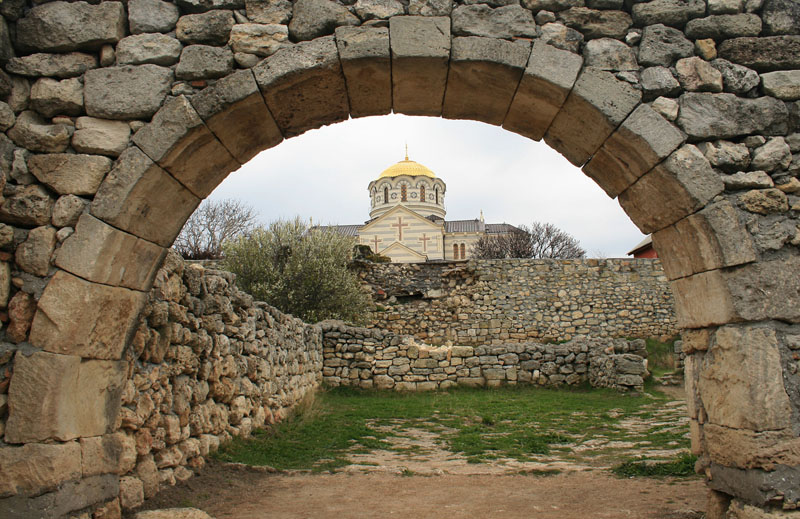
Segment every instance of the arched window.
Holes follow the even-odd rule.
[[[453,244],[453,257],[454,259],[458,259],[459,255],[459,251],[458,244]]]
[[[438,206],[439,202],[439,195],[438,188],[439,187],[435,188],[435,202]]]
[[[426,187],[422,186],[420,188],[420,199],[421,201],[425,201],[425,188]]]
[[[465,259],[465,244],[463,243],[461,243],[460,247],[460,251],[461,259]]]
[[[384,203],[388,203],[389,201],[388,187],[384,187]]]
[[[407,187],[404,183],[402,186],[401,184],[401,201],[405,202],[406,200],[407,202]]]

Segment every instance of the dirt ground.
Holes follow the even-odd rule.
[[[638,478],[620,479],[606,470],[617,458],[641,453],[641,444],[635,449],[621,442],[611,445],[600,437],[589,446],[610,454],[590,457],[570,447],[568,452],[532,462],[521,463],[514,460],[496,460],[489,463],[471,464],[457,454],[447,451],[423,429],[407,428],[395,441],[394,449],[352,454],[351,464],[332,474],[314,474],[307,471],[276,473],[240,465],[212,461],[192,479],[167,489],[146,502],[142,509],[196,506],[218,519],[372,518],[379,516],[410,518],[445,517],[449,519],[489,517],[559,519],[612,518],[651,519],[695,519],[703,517],[706,494],[705,485],[699,477],[686,480]],[[653,417],[654,421],[672,425],[685,421],[686,412],[681,390],[670,390],[674,400]],[[629,423],[628,427],[634,429],[647,424]],[[664,451],[665,458],[675,454],[671,451]]]

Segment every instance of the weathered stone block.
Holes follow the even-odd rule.
[[[359,117],[373,115],[384,115],[391,112],[392,102],[392,91],[389,32],[387,28],[373,27],[338,27],[335,32],[337,47],[347,86],[351,117]]]
[[[660,66],[646,68],[642,71],[640,81],[643,91],[643,97],[645,101],[651,100],[660,96],[673,96],[680,92],[680,84],[667,67]]]
[[[170,90],[174,75],[170,69],[151,64],[135,66],[129,65],[90,70],[84,75],[84,91],[86,111],[89,116],[108,119],[149,119],[159,108]]]
[[[259,87],[269,108],[284,136],[288,137],[298,135],[310,129],[347,119],[349,111],[345,82],[334,39],[332,36],[301,43],[290,48],[282,49],[264,60],[252,69]]]
[[[69,442],[62,444],[49,444],[29,443],[20,447],[2,447],[0,451],[0,496],[10,496],[18,494],[35,494],[54,489],[65,480],[80,478],[81,451],[78,442]]]
[[[720,57],[735,63],[763,72],[785,69],[795,69],[800,68],[800,35],[793,35],[789,36],[749,37],[735,38],[722,42],[717,49]]]
[[[14,373],[9,390],[9,414],[6,426],[5,440],[10,443],[25,443],[53,439],[64,441],[80,437],[98,436],[112,431],[120,404],[120,396],[124,382],[126,366],[122,361],[93,360],[83,361],[80,357],[42,352],[37,352],[27,356],[19,352],[15,358]]]
[[[175,71],[176,78],[188,80],[213,79],[227,76],[233,69],[234,61],[233,54],[228,47],[216,47],[205,45],[189,45],[183,49],[179,63]]]
[[[598,183],[610,197],[614,198],[625,190],[682,144],[685,138],[681,132],[647,105],[641,105],[629,115],[618,129],[611,135],[583,168],[583,172]],[[671,167],[678,167],[682,154],[677,153]],[[692,147],[701,160],[707,165],[707,162],[696,148]]]
[[[164,248],[126,233],[108,225],[88,214],[83,214],[79,220],[74,234],[64,241],[56,256],[55,265],[92,282],[144,291],[149,289],[156,272],[166,252]]]
[[[50,220],[53,208],[54,200],[43,186],[32,184],[19,189],[12,195],[5,197],[0,208],[0,216],[5,223],[24,226],[37,226],[46,225]]]
[[[194,194],[200,198],[204,198],[232,171],[239,168],[239,164],[209,130],[186,98],[182,96],[169,101],[153,118],[152,122],[138,131],[133,138],[134,143],[155,162],[168,171]]]
[[[444,97],[451,46],[450,27],[450,19],[443,17],[404,16],[391,18],[390,23],[390,38],[392,61],[393,110],[398,113],[404,113],[410,115],[421,115],[440,116]]]
[[[695,18],[704,16],[706,9],[704,0],[655,0],[648,2],[635,4],[632,9],[633,21],[636,26],[647,26],[655,24],[664,24],[676,27],[683,27],[688,20]]]
[[[128,0],[128,15],[130,28],[130,32],[134,34],[160,32],[168,32],[175,28],[177,22],[179,17],[179,12],[178,8],[175,4],[161,0]]]
[[[679,81],[685,90],[692,91],[723,92],[723,78],[721,73],[704,59],[697,57],[686,58],[680,59],[676,64],[676,69]]]
[[[292,3],[288,0],[246,0],[246,10],[248,19],[259,24],[286,24],[291,20],[292,14]]]
[[[611,38],[600,38],[588,41],[585,46],[583,53],[586,66],[603,70],[618,71],[625,71],[638,70],[639,68],[635,55],[632,49],[622,42]]]
[[[28,12],[26,16],[17,21],[17,45],[23,52],[57,52],[84,49],[95,50],[105,43],[114,43],[120,40],[125,34],[127,23],[124,7],[121,2],[102,2],[96,6],[85,2],[73,2],[57,1],[36,6]]]
[[[735,207],[729,201],[719,201],[653,234],[654,247],[659,251],[667,278],[675,279],[710,270],[749,263],[757,260],[752,238],[740,222]]]
[[[364,21],[373,20],[385,20],[395,16],[405,14],[404,5],[397,0],[358,0],[354,6],[356,14]]]
[[[266,57],[273,54],[278,50],[289,45],[288,36],[288,29],[286,25],[276,24],[262,24],[249,23],[234,25],[230,33],[229,43],[234,53],[247,53],[262,57]]]
[[[52,223],[55,227],[74,227],[77,223],[79,217],[88,203],[88,201],[75,195],[65,195],[58,198],[53,206]]]
[[[645,65],[670,67],[678,59],[693,56],[693,45],[681,31],[659,24],[655,25],[649,25],[644,28],[638,58],[640,64]]]
[[[360,24],[360,20],[343,5],[329,0],[299,0],[294,2],[292,19],[289,25],[289,33],[294,41],[305,41],[332,34],[338,26],[354,26]]]
[[[455,36],[480,36],[484,37],[510,39],[518,37],[533,38],[537,36],[536,25],[532,12],[518,5],[510,5],[494,8],[482,3],[472,5],[462,5],[455,8],[452,13],[452,31]]]
[[[504,128],[538,141],[542,138],[566,99],[581,69],[582,60],[579,55],[553,47],[541,42],[535,42],[529,60],[503,124]]]
[[[746,94],[758,86],[760,79],[758,73],[753,70],[743,66],[735,64],[723,59],[716,59],[711,61],[711,65],[719,71],[722,75],[724,91],[739,94]]]
[[[767,470],[773,470],[777,464],[793,466],[800,465],[800,440],[792,435],[790,430],[786,429],[775,431],[769,430],[758,432],[752,430],[732,428],[708,423],[703,428],[707,442],[708,454],[711,462],[744,469],[761,468]]]
[[[442,114],[444,118],[477,120],[496,125],[502,124],[510,105],[531,52],[531,45],[526,42],[510,42],[492,38],[470,37],[455,37],[453,42],[445,96],[443,104]]]
[[[716,15],[695,19],[690,21],[686,24],[685,31],[688,38],[693,39],[711,38],[717,41],[740,37],[746,37],[757,36],[761,33],[762,23],[761,19],[757,14],[741,13],[739,14]]]
[[[569,27],[577,30],[583,34],[586,39],[601,38],[605,37],[617,39],[623,39],[632,23],[631,16],[624,11],[604,10],[596,10],[583,7],[574,7],[557,14],[557,19]]]
[[[65,151],[73,130],[64,124],[50,124],[43,120],[35,111],[23,111],[16,119],[14,126],[7,132],[8,136],[14,143],[31,151],[49,153]]]
[[[81,459],[81,469],[83,477],[88,477],[94,475],[111,473],[121,475],[128,473],[135,468],[137,456],[135,442],[133,436],[120,432],[112,434],[80,439]]]
[[[117,157],[128,147],[131,130],[127,122],[101,119],[83,116],[76,120],[75,131],[72,137],[72,147],[80,153],[97,154],[113,157]]]
[[[583,35],[579,32],[560,23],[546,23],[538,28],[541,35],[534,43],[543,42],[556,48],[576,53],[578,53],[584,40]]]
[[[692,139],[703,140],[719,138],[728,138],[756,133],[766,133],[767,135],[782,134],[786,132],[788,121],[788,112],[784,103],[773,98],[744,99],[728,93],[715,94],[707,93],[687,93],[680,97],[680,111],[677,123]]]
[[[25,76],[37,77],[42,76],[47,77],[66,78],[79,76],[87,70],[98,67],[97,59],[94,55],[76,52],[61,54],[38,53],[10,59],[5,68],[10,73]]]
[[[219,81],[191,98],[192,105],[211,131],[240,163],[245,163],[262,150],[273,147],[282,141],[283,137],[268,109],[252,73],[250,70],[237,72]]]
[[[207,12],[199,14],[192,14],[183,16],[178,20],[176,30],[176,37],[182,42],[187,45],[196,44],[202,44],[215,46],[226,45],[228,42],[231,30],[235,23],[233,15],[230,11],[222,10],[212,10]]]
[[[93,195],[105,176],[111,168],[112,162],[108,157],[93,155],[55,153],[51,154],[32,155],[28,161],[29,171],[41,182],[60,194]]]
[[[80,355],[87,358],[118,359],[122,352],[126,339],[135,327],[138,314],[146,300],[146,294],[122,288],[91,283],[60,270],[51,279],[38,303],[38,308],[31,327],[30,342],[46,351],[68,355]],[[75,320],[75,309],[81,309],[81,320]],[[80,436],[89,436],[104,433],[100,432]]]
[[[800,99],[800,70],[795,70],[791,71],[780,71],[765,73],[761,75],[762,86],[765,94],[783,100],[790,101]]]
[[[764,24],[764,34],[769,35],[794,34],[800,34],[800,4],[793,0],[765,0],[761,13]]]
[[[127,509],[136,508],[144,502],[144,495],[143,484],[141,480],[134,476],[127,476],[120,478],[120,491],[119,495],[122,508]]]
[[[177,62],[181,54],[182,45],[179,40],[164,34],[152,33],[133,35],[122,39],[116,47],[116,62],[120,65],[126,65],[153,64],[165,66],[170,66]]]
[[[609,72],[586,68],[581,73],[561,110],[553,121],[544,138],[547,143],[575,165],[580,167],[590,158],[617,127],[640,102],[641,94],[627,83],[618,80]]]
[[[56,231],[53,227],[47,226],[42,226],[31,230],[28,234],[27,239],[18,246],[15,255],[15,261],[21,270],[39,276],[46,276],[49,270],[50,264],[50,259],[54,250],[56,242]]]

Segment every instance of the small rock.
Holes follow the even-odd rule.
[[[797,177],[793,177],[787,182],[779,185],[776,187],[783,192],[789,194],[796,194],[800,193],[800,179],[796,178]]]
[[[739,94],[744,94],[756,87],[759,83],[759,76],[757,72],[746,67],[732,63],[723,59],[714,59],[710,64],[722,74],[724,91]]]
[[[783,137],[775,137],[769,139],[764,145],[754,150],[751,168],[770,172],[779,169],[787,169],[792,160],[791,152]]]
[[[26,240],[18,246],[15,255],[15,262],[22,271],[39,276],[46,276],[50,266],[50,260],[54,250],[56,242],[56,232],[55,228],[48,226],[43,226],[32,229],[29,233]]]
[[[585,0],[522,0],[522,6],[534,12],[545,10],[555,12],[562,11],[574,7],[585,7]]]
[[[131,34],[162,32],[168,32],[175,28],[177,22],[179,17],[179,11],[176,5],[172,3],[160,0],[128,0],[128,16]]]
[[[787,35],[785,36],[747,37],[729,39],[719,44],[718,51],[720,57],[735,63],[746,66],[760,72],[765,72],[784,69],[800,69],[800,35]]]
[[[409,15],[434,16],[451,16],[452,8],[453,3],[449,0],[410,0],[409,7]]]
[[[31,295],[21,291],[14,295],[9,303],[8,308],[9,323],[6,329],[6,338],[13,343],[19,343],[26,340],[36,309],[36,303]]]
[[[393,16],[405,14],[403,4],[396,0],[358,0],[355,5],[356,14],[364,21],[376,19],[388,19]]]
[[[185,44],[201,44],[214,45],[218,46],[227,44],[231,30],[235,23],[234,17],[230,11],[213,10],[205,13],[182,16],[177,23],[176,35],[179,40]]]
[[[177,62],[181,54],[182,46],[178,40],[169,36],[157,32],[124,37],[117,45],[117,62],[121,65],[135,65],[149,63],[168,66]]]
[[[748,148],[743,144],[736,144],[729,141],[721,140],[711,142],[704,142],[697,145],[706,158],[711,164],[714,167],[730,173],[746,169],[750,163],[750,153]]]
[[[532,38],[537,36],[536,25],[532,13],[528,10],[518,5],[512,5],[496,8],[492,8],[483,3],[473,5],[465,5],[455,8],[452,15],[452,30],[454,35],[465,36],[480,36],[510,39],[516,37],[523,37]]]
[[[789,206],[786,194],[775,188],[765,189],[753,190],[739,196],[739,200],[744,208],[748,211],[764,215],[768,214],[788,211]]]
[[[642,36],[642,31],[639,29],[632,29],[628,31],[625,37],[625,43],[630,46],[635,46],[639,44],[641,40]]]
[[[72,138],[72,146],[78,153],[96,154],[117,157],[128,147],[131,131],[129,124],[123,121],[115,121],[84,116],[77,118],[75,131]]]
[[[88,201],[72,194],[60,196],[53,206],[52,219],[52,224],[56,227],[74,227],[77,223],[78,219],[87,205]]]
[[[101,49],[100,54],[100,65],[104,67],[109,67],[114,65],[116,61],[116,56],[115,51],[113,46],[109,44],[105,44]]]
[[[800,70],[792,70],[788,71],[778,71],[761,74],[762,87],[765,94],[771,96],[787,101],[791,101],[800,99]]]
[[[740,37],[757,36],[760,34],[762,26],[761,18],[755,14],[736,14],[734,15],[714,15],[689,21],[686,25],[685,32],[686,36],[691,39],[701,39],[708,38],[716,40],[722,40]]]
[[[261,24],[247,23],[233,26],[230,35],[230,44],[235,54],[244,53],[262,57],[266,57],[271,55],[281,48],[290,44],[288,40],[288,29],[286,25],[272,24]],[[254,64],[244,68],[251,68]]]
[[[127,65],[90,70],[84,75],[84,98],[87,115],[104,119],[149,119],[160,107],[169,91],[173,78],[171,69],[153,64]]]
[[[713,39],[701,39],[695,41],[695,53],[703,59],[707,61],[714,60],[717,56],[716,45]]]
[[[580,46],[583,41],[583,34],[560,23],[548,23],[540,28],[540,39],[541,41],[559,49],[566,50],[575,53],[579,51]]]
[[[744,4],[743,0],[708,0],[708,11],[710,15],[729,14],[736,14],[742,12],[744,9]]]
[[[678,118],[679,105],[676,100],[665,97],[657,97],[651,105],[652,108],[666,119],[670,121],[674,121]]]
[[[680,93],[680,84],[667,67],[649,67],[644,69],[641,74],[641,84],[645,101],[661,96],[673,96]]]
[[[253,67],[261,61],[261,57],[253,54],[243,53],[234,53],[234,59],[237,65],[241,68],[248,69]]]
[[[229,48],[225,47],[215,47],[204,45],[191,45],[184,48],[181,54],[181,57],[175,72],[177,79],[192,80],[218,78],[226,76],[232,71],[234,62],[233,58],[233,54]]]
[[[739,172],[732,175],[727,175],[722,177],[726,189],[733,190],[760,188],[773,188],[774,184],[770,176],[765,171],[752,171],[748,172]]]
[[[660,65],[670,67],[675,60],[692,56],[694,49],[692,42],[687,39],[681,31],[658,24],[645,27],[640,45],[638,60],[641,65]]]
[[[318,37],[333,34],[336,27],[348,25],[359,25],[360,20],[345,7],[329,0],[297,0],[293,7],[293,16],[289,26],[289,33],[293,40],[298,41],[312,40]]]
[[[779,35],[800,34],[800,3],[795,0],[764,0],[761,16],[764,24],[764,33],[767,35]]]
[[[536,23],[539,25],[542,25],[556,21],[556,17],[555,13],[546,10],[542,10],[537,13],[534,18]]]
[[[17,45],[24,53],[73,51],[82,49],[93,50],[99,49],[104,43],[116,43],[126,34],[126,15],[122,2],[102,2],[97,5],[92,5],[86,2],[51,2],[33,7],[25,16],[17,21]]]
[[[7,103],[0,102],[0,131],[5,131],[12,127],[16,121],[16,117],[13,111]]]
[[[622,11],[613,11],[595,10],[583,7],[574,7],[558,13],[558,19],[564,24],[581,32],[586,39],[606,37],[617,39],[623,39],[632,23],[631,16]]]
[[[27,161],[31,153],[21,148],[19,148],[14,151],[14,156],[11,171],[11,176],[18,185],[28,185],[36,182],[36,178],[30,174],[27,165]]]
[[[633,50],[621,41],[609,38],[599,38],[588,41],[583,50],[585,65],[603,70],[618,71],[627,71],[638,70],[638,65]]]
[[[682,27],[691,19],[704,16],[706,9],[706,4],[704,0],[655,0],[645,3],[635,3],[632,8],[632,15],[634,23],[638,26],[643,27],[656,24],[663,24],[675,27]]]
[[[676,64],[676,69],[679,81],[685,90],[692,91],[722,92],[723,88],[723,82],[721,73],[710,64],[699,57],[692,57],[678,60]]]
[[[75,154],[53,153],[54,154],[34,155],[28,161],[28,166],[31,173],[41,182],[47,185],[60,194],[93,195],[96,191],[105,176],[111,169],[112,161],[107,157],[96,155]]]
[[[31,151],[44,152],[60,152],[65,150],[69,143],[71,135],[71,128],[61,124],[48,124],[34,111],[24,111],[18,116],[14,125],[7,133],[14,143]]]
[[[47,77],[66,78],[79,76],[87,70],[97,67],[98,63],[97,58],[93,55],[76,52],[61,54],[38,53],[10,59],[6,66],[6,70],[13,74],[36,77],[43,76]]]
[[[79,115],[83,110],[83,85],[79,78],[74,78],[59,80],[48,78],[41,78],[34,83],[31,89],[31,108],[43,115],[50,118],[58,114],[73,115]]]
[[[57,231],[56,236],[58,243],[62,243],[74,233],[74,227],[63,227]]]
[[[246,8],[247,18],[252,22],[260,24],[286,24],[290,21],[292,13],[292,3],[288,0],[246,0]]]

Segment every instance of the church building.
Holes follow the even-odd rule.
[[[388,257],[395,263],[414,263],[418,262],[469,259],[473,245],[483,236],[510,232],[516,228],[507,224],[485,224],[482,213],[480,219],[447,221],[445,206],[446,183],[425,166],[408,159],[407,153],[405,159],[383,171],[368,187],[370,198],[370,219],[362,225],[343,225],[322,227],[355,237],[360,244],[368,245],[375,252]]]

